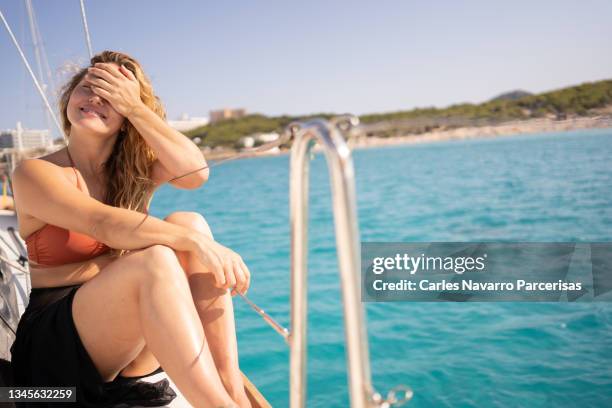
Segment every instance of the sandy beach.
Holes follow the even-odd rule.
[[[560,132],[580,129],[601,128],[612,128],[612,116],[607,115],[594,117],[579,117],[563,120],[555,120],[546,118],[507,122],[492,126],[464,127],[440,131],[435,131],[419,134],[409,134],[384,138],[376,137],[357,137],[349,139],[349,145],[353,148],[373,147],[377,146],[435,142],[453,140],[458,140],[527,134],[533,133]]]
[[[427,143],[445,141],[495,137],[550,132],[560,132],[580,129],[601,128],[612,128],[612,115],[600,115],[602,116],[578,117],[561,120],[546,118],[506,122],[496,125],[472,127],[463,127],[417,134],[409,134],[387,137],[361,136],[357,134],[348,138],[348,144],[351,148],[356,149],[383,146],[408,144]],[[221,160],[235,156],[239,152],[233,149],[216,148],[216,149],[206,148],[202,150],[208,160]],[[251,156],[265,156],[283,154],[287,153],[287,150],[274,153],[266,152]],[[319,146],[314,146],[315,151],[321,150]]]

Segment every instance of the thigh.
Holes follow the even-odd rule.
[[[138,294],[141,283],[146,274],[147,260],[151,260],[150,248],[132,252],[114,261],[105,267],[93,278],[83,284],[76,292],[72,306],[73,320],[81,341],[105,382],[111,380],[142,351],[145,343],[140,326],[140,318]]]
[[[135,359],[131,361],[128,365],[121,370],[120,375],[124,377],[137,377],[148,376],[159,368],[160,364],[157,359],[145,344],[143,348]]]

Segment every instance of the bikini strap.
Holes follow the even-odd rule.
[[[76,167],[68,148],[69,147],[66,147],[66,151],[72,167],[77,181],[77,187],[80,191],[80,184],[78,174],[76,170]]]

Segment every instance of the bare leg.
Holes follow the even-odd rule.
[[[115,261],[106,267],[97,275],[78,289],[72,306],[74,322],[82,342],[104,380],[108,381],[112,379],[141,352],[145,344],[190,403],[195,406],[232,406],[233,402],[225,390],[217,373],[185,275],[173,250],[165,246],[155,245],[146,249],[134,252]]]
[[[194,302],[205,332],[212,356],[224,386],[234,401],[244,408],[251,406],[244,389],[244,385],[239,367],[238,352],[232,298],[229,291],[217,288],[214,283],[214,277],[192,254],[178,251],[177,256],[188,277],[190,287]],[[197,213],[191,212],[175,212],[164,219],[167,221],[195,229],[212,237],[212,233],[204,217]]]

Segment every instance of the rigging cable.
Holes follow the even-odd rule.
[[[87,46],[90,59],[93,58],[93,54],[91,40],[88,26],[86,14],[85,9],[84,0],[80,0],[80,4],[81,14],[83,25],[84,31],[85,33]]]
[[[35,57],[37,65],[38,71],[38,77],[41,82],[41,86],[43,90],[48,94],[48,87],[46,83],[44,78],[42,69],[41,46],[40,36],[36,27],[36,23],[35,19],[34,12],[31,0],[26,0],[25,3],[29,21],[30,31],[33,43]],[[51,119],[49,115],[48,111],[45,110],[45,115],[46,123],[47,127],[51,128]]]
[[[170,182],[205,169],[208,168],[212,168],[224,163],[235,160],[241,158],[253,157],[257,155],[272,148],[277,147],[289,141],[292,136],[292,132],[284,132],[278,139],[261,145],[256,148],[247,150],[227,158],[216,161],[208,166],[208,164],[202,167],[188,172],[182,175],[172,178],[166,182]]]
[[[53,111],[45,94],[40,84],[28,62],[26,57],[18,43],[4,15],[0,9],[0,18],[9,34],[23,62],[33,81],[47,109],[50,113],[57,128],[66,142],[66,137],[54,111]]]

